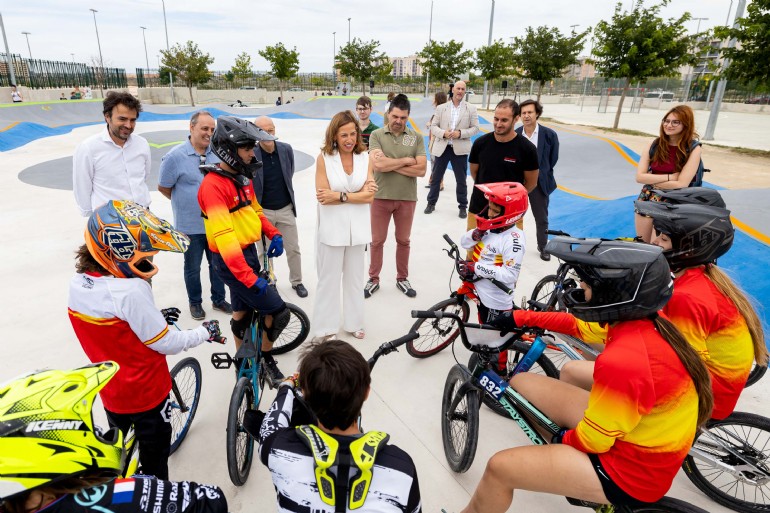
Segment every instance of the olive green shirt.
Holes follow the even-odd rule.
[[[386,126],[371,133],[369,146],[370,150],[381,149],[386,157],[393,158],[426,156],[423,137],[407,127],[403,133],[397,136]],[[386,172],[375,172],[374,175],[378,188],[375,199],[399,200],[408,201],[417,201],[417,182],[416,177],[409,177],[394,171]]]

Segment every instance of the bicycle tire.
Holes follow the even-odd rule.
[[[172,427],[170,454],[174,453],[186,438],[198,408],[202,386],[202,372],[200,364],[194,357],[187,357],[177,363],[170,372],[173,384],[170,396],[171,410],[170,418]],[[181,404],[185,405],[187,411],[182,411]]]
[[[277,355],[284,354],[295,349],[305,341],[310,331],[310,321],[306,313],[299,307],[290,303],[285,303],[290,312],[290,318],[289,322],[273,345],[272,354]]]
[[[767,365],[757,365],[756,362],[753,365],[746,383],[743,388],[748,388],[760,380],[764,376],[768,369]]]
[[[443,393],[441,427],[443,444],[445,456],[450,467],[454,472],[463,473],[469,469],[474,459],[478,444],[479,428],[479,401],[478,392],[474,389],[467,392],[464,397],[457,405],[454,411],[449,411],[454,397],[459,387],[469,379],[470,374],[467,368],[460,364],[456,364],[450,370],[447,376]]]
[[[234,387],[229,406],[227,422],[226,448],[228,472],[232,483],[237,486],[242,486],[248,478],[253,458],[254,441],[246,432],[243,427],[243,419],[245,411],[254,407],[254,392],[252,383],[245,377],[241,377]]]
[[[716,502],[735,511],[746,512],[770,511],[770,423],[770,419],[754,414],[742,412],[735,412],[725,419],[708,421],[705,428],[710,433],[706,437],[702,431],[697,432],[693,447],[716,456],[721,466],[732,467],[738,477],[727,471],[689,455],[685,459],[682,465],[686,475],[695,486]],[[709,441],[716,438],[731,445],[734,454],[725,451]],[[759,467],[763,472],[759,474],[743,467]],[[753,485],[747,480],[759,480],[759,485]]]
[[[681,500],[669,497],[664,497],[658,501],[647,505],[631,507],[627,506],[616,508],[617,513],[708,513],[706,510]]]
[[[552,274],[544,277],[535,285],[531,294],[530,299],[537,302],[547,305],[546,311],[559,311],[558,299],[554,294],[556,282],[557,282],[557,275]]]
[[[406,347],[407,351],[413,358],[426,358],[436,354],[451,344],[459,335],[459,327],[456,321],[448,318],[438,319],[429,319],[423,318],[416,321],[410,329],[410,333],[418,333],[420,338],[407,342]],[[442,301],[432,306],[427,310],[450,312],[459,315],[464,323],[468,320],[470,313],[469,303],[463,298],[462,303],[456,298],[451,298]]]

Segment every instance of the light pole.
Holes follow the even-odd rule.
[[[693,70],[692,66],[688,66],[688,73],[683,98],[683,103],[687,102],[689,95],[692,80]],[[690,18],[693,20],[697,20],[696,36],[699,32],[700,22],[704,20],[708,20],[710,18],[704,18],[700,17],[698,18]]]
[[[167,52],[171,52],[170,51],[168,36],[167,23],[166,18],[165,1],[161,0],[162,2],[163,14],[164,20],[165,34],[166,40]],[[175,97],[173,83],[173,75],[169,69],[169,76],[170,88],[171,92],[172,104],[175,104]]]
[[[335,92],[336,94],[336,75],[337,77],[336,70],[336,32],[337,31],[333,32],[333,69],[332,67],[333,73],[333,83]]]
[[[348,43],[350,46],[351,42],[351,19],[350,17],[346,20],[348,20]]]
[[[98,28],[95,15],[98,11],[92,8],[88,10],[92,11],[95,27],[96,33],[100,59],[100,73],[101,77],[100,84],[100,91],[104,97],[104,91],[103,93],[104,85],[104,68],[102,52],[100,44],[100,40],[98,30]]]
[[[490,19],[488,39],[488,46],[491,46],[492,42],[492,34],[493,28],[494,14],[495,0],[492,0],[492,3]],[[483,88],[482,107],[486,106],[487,104],[488,84],[488,80],[485,80]]]
[[[28,48],[28,51],[30,56],[30,60],[34,59],[33,58],[32,55],[28,36],[32,34],[31,33],[26,31],[22,31],[22,34],[25,35]]]
[[[16,81],[14,70],[13,59],[8,46],[2,15],[0,13],[0,30],[2,33],[6,56],[9,73],[10,83],[18,85]]]
[[[146,27],[142,26],[139,27],[144,31],[142,32],[143,36],[144,46],[145,50],[146,62],[147,69],[149,72],[149,62],[147,49],[145,31],[146,31]]]
[[[431,0],[430,20],[429,25],[429,40],[428,44],[432,43],[432,24],[433,4],[433,0]],[[426,75],[425,90],[424,97],[428,98],[429,88],[429,73],[426,68]]]
[[[75,63],[74,54],[75,53],[71,53],[72,62],[73,64]]]

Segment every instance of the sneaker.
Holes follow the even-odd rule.
[[[191,315],[194,320],[202,320],[206,318],[206,313],[203,308],[201,304],[190,304],[190,311]]]
[[[540,251],[540,258],[544,261],[550,261],[551,259],[551,258],[550,254],[549,254],[544,251]]]
[[[397,280],[397,285],[398,289],[402,291],[406,296],[411,298],[415,297],[417,293],[411,286],[408,280],[404,279],[405,280]]]
[[[463,219],[467,218],[467,210],[464,208],[459,208],[459,218]]]
[[[264,358],[262,364],[270,383],[270,388],[277,388],[281,382],[285,379],[285,377],[278,367],[277,363],[274,358]]]
[[[424,214],[430,214],[435,211],[435,205],[428,204],[424,211]]]
[[[365,286],[364,293],[364,297],[367,298],[371,297],[379,288],[379,283],[375,282],[371,279],[369,279],[366,284]]]
[[[223,301],[215,302],[213,304],[213,309],[216,310],[223,312],[227,314],[232,314],[233,311],[231,305],[225,300],[221,300]]]
[[[300,283],[296,285],[292,285],[292,289],[294,289],[300,298],[304,298],[308,296],[308,292],[304,285]]]

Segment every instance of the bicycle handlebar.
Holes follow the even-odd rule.
[[[459,249],[452,239],[447,234],[443,234],[444,240],[449,244],[451,248],[448,252],[450,257],[454,258],[456,270],[460,275],[460,261],[462,260],[459,255]],[[474,281],[481,279],[486,279],[508,295],[512,295],[514,291],[506,285],[498,280],[493,278],[477,278]]]
[[[411,332],[403,336],[394,340],[381,344],[372,357],[368,361],[370,370],[373,369],[377,361],[381,356],[386,355],[394,351],[397,351],[397,348],[419,337],[419,333],[415,332]]]

